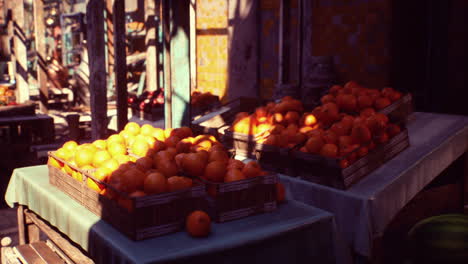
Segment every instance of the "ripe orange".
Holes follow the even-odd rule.
[[[345,111],[352,112],[356,111],[357,109],[357,100],[355,95],[349,94],[345,94],[337,96],[337,104],[339,108]]]
[[[386,123],[376,115],[375,115],[368,117],[365,122],[366,125],[370,130],[372,134],[376,134],[380,133],[385,130],[386,126]]]
[[[337,93],[343,88],[339,85],[334,85],[329,89],[329,93],[333,95],[337,95]]]
[[[92,144],[94,145],[99,149],[105,150],[107,147],[107,142],[105,140],[99,139],[97,140],[95,140]]]
[[[123,172],[122,177],[124,177],[124,184],[125,182],[124,190],[125,192],[130,193],[136,190],[136,189],[140,189],[143,187],[144,181],[146,176],[144,172],[143,172],[139,169],[135,167],[133,167]]]
[[[276,201],[280,203],[285,201],[285,189],[283,184],[278,182],[276,185]]]
[[[388,98],[392,101],[390,102],[394,102],[398,100],[402,97],[402,93],[398,91],[394,91]]]
[[[130,157],[126,155],[121,154],[121,155],[114,156],[113,159],[114,159],[120,164],[124,164],[130,162]]]
[[[103,163],[112,158],[108,151],[104,150],[99,150],[94,154],[93,158],[92,165],[93,166],[97,168],[100,167]]]
[[[247,163],[242,170],[242,172],[247,178],[251,178],[259,176],[262,174],[262,170],[259,164],[255,161],[251,161]]]
[[[177,151],[177,153],[186,153],[190,152],[190,150],[192,146],[193,145],[189,142],[182,140],[177,143],[175,147]]]
[[[323,147],[322,147],[320,151],[320,155],[331,158],[336,158],[338,155],[338,149],[337,145],[333,144],[326,143]]]
[[[128,144],[129,138],[134,136],[127,131],[123,130],[119,133],[120,136],[124,138],[125,144]]]
[[[278,124],[283,122],[284,120],[284,118],[282,114],[280,113],[276,113],[273,115],[273,119],[274,123],[278,123]]]
[[[169,147],[174,147],[174,149],[177,145],[177,143],[181,141],[181,138],[177,137],[179,136],[174,135],[169,137],[165,140],[165,144]]]
[[[316,117],[312,114],[308,114],[304,116],[304,120],[303,124],[307,126],[314,126],[317,122],[317,121]]]
[[[391,105],[391,101],[388,98],[384,97],[379,97],[381,98],[377,98],[374,103],[374,107],[378,110],[384,109],[386,107],[390,105]]]
[[[164,130],[160,128],[154,128],[153,131],[152,136],[156,138],[158,140],[164,142],[166,138]]]
[[[145,124],[141,126],[139,134],[151,136],[153,135],[154,127],[149,124]]]
[[[88,188],[89,188],[99,193],[104,189],[104,186],[103,185],[96,182],[92,179],[91,178],[87,178],[87,183],[86,181]]]
[[[331,131],[335,132],[335,133],[338,137],[340,136],[344,136],[349,134],[351,127],[346,124],[347,123],[338,122],[334,124],[333,124],[330,129]]]
[[[81,168],[82,167],[86,165],[90,165],[94,162],[93,161],[95,151],[91,148],[85,147],[81,148],[80,148],[76,151],[75,158],[76,165]]]
[[[158,163],[157,168],[157,170],[161,173],[167,177],[170,177],[178,174],[178,168],[174,160],[162,160]]]
[[[146,156],[148,151],[150,148],[148,143],[143,139],[136,139],[133,143],[131,147],[131,149],[132,153],[138,156],[142,157]]]
[[[361,143],[366,143],[370,141],[371,139],[371,132],[367,126],[363,125],[355,125],[352,129],[351,136],[353,140],[353,142],[363,144]]]
[[[153,166],[153,162],[152,158],[146,156],[144,157],[138,158],[136,162],[136,165],[140,170],[145,171],[151,169]]]
[[[107,149],[111,156],[114,157],[121,155],[126,155],[127,153],[127,149],[124,144],[123,144],[116,142],[111,142],[110,144],[109,142]]]
[[[192,134],[192,130],[188,127],[181,127],[172,130],[170,136],[176,136],[181,139],[188,138],[186,137],[191,137],[193,133]]]
[[[143,190],[144,188],[145,193],[152,194],[157,194],[162,193],[168,191],[168,186],[166,177],[162,174],[158,172],[153,172],[155,173],[148,174],[145,179],[144,181],[144,185]]]
[[[63,167],[63,163],[59,161],[52,157],[49,157],[47,164],[57,168],[60,169]]]
[[[193,212],[189,215],[187,217],[185,226],[187,231],[191,236],[196,237],[204,237],[208,236],[211,230],[211,220],[207,213],[198,210]]]
[[[206,161],[203,156],[197,153],[189,153],[184,156],[184,157],[182,161],[182,169],[187,173],[192,176],[201,176],[204,172],[206,165]]]
[[[204,178],[210,181],[215,182],[223,182],[227,169],[226,168],[226,163],[222,161],[211,161],[213,162],[209,162],[205,168],[204,175],[203,173]]]
[[[112,171],[109,169],[105,167],[100,167],[96,169],[96,171],[91,175],[93,176],[98,180],[104,182],[106,182],[108,177],[112,174]]]
[[[190,188],[193,186],[193,182],[192,179],[186,177],[178,176],[172,176],[167,179],[168,189],[171,192],[186,189]]]
[[[246,179],[246,177],[242,171],[238,169],[232,169],[228,170],[224,178],[224,182],[230,182],[242,180]]]
[[[182,167],[182,162],[186,153],[180,153],[178,154],[174,157],[174,159],[176,164],[179,169],[183,168]]]
[[[331,94],[325,94],[327,95],[322,96],[320,100],[322,104],[328,103],[329,102],[335,102],[335,97]]]
[[[75,151],[78,146],[77,142],[76,142],[72,140],[65,142],[63,146],[61,147],[69,151]]]
[[[284,118],[286,122],[288,122],[290,124],[294,124],[298,122],[300,118],[300,116],[298,112],[294,111],[288,111],[285,116]]]
[[[141,131],[140,125],[134,122],[130,122],[125,125],[124,130],[133,135],[137,135],[140,134],[140,129]]]
[[[333,144],[337,144],[338,140],[338,136],[334,131],[330,130],[326,130],[323,134],[323,138],[325,142],[326,143]]]
[[[216,161],[220,161],[226,163],[228,162],[229,158],[229,157],[226,151],[223,151],[218,150],[210,152],[209,151],[208,162]]]
[[[110,136],[109,137],[107,140],[107,145],[111,145],[111,143],[117,143],[124,144],[125,146],[126,142],[125,139],[122,135],[118,134],[114,134]]]
[[[364,109],[370,107],[372,107],[373,103],[374,103],[371,97],[367,95],[360,95],[359,97],[358,95],[357,101],[359,109]]]
[[[65,161],[70,161],[72,160],[74,155],[73,152],[74,151],[71,151],[62,147],[63,148],[59,148],[54,154],[59,158]]]
[[[313,136],[309,138],[305,146],[308,151],[308,152],[313,153],[319,153],[319,152],[325,143],[321,136]]]
[[[360,112],[360,116],[366,118],[371,116],[375,114],[376,113],[374,109],[374,108],[369,107],[369,108],[362,109]]]
[[[353,141],[351,136],[346,135],[344,136],[340,136],[338,139],[338,145],[340,148],[343,147],[347,146],[352,144]]]
[[[234,159],[229,159],[228,162],[226,169],[238,169],[242,170],[243,169],[245,165],[242,161]]]

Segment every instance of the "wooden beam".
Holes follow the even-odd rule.
[[[45,233],[50,240],[55,244],[59,246],[62,251],[75,263],[90,263],[88,264],[94,263],[90,258],[83,253],[82,249],[78,248],[78,245],[72,244],[68,238],[60,233],[56,231],[48,224],[43,220],[37,216],[34,212],[25,209],[24,213],[25,217],[32,221],[41,231]]]
[[[172,97],[172,127],[189,126],[190,124],[190,58],[190,47],[189,40],[190,28],[189,10],[190,0],[180,0],[178,1],[171,1],[171,8],[172,12],[171,21],[171,37],[170,41],[171,49],[171,79]]]
[[[22,103],[29,100],[29,86],[27,81],[28,79],[27,56],[26,37],[24,27],[25,25],[24,20],[24,4],[23,0],[15,2],[17,3],[12,6],[13,31],[14,33],[13,58],[16,83],[16,98],[17,102]]]
[[[128,121],[128,109],[127,100],[128,96],[127,85],[127,80],[126,76],[127,72],[126,53],[126,49],[125,42],[126,38],[125,15],[125,0],[115,0],[113,7],[114,48],[115,56],[115,86],[117,97],[117,127],[119,131],[123,130]]]
[[[107,88],[106,81],[105,57],[104,28],[104,2],[101,0],[89,0],[87,7],[87,37],[88,53],[90,76],[89,80],[91,105],[91,116],[92,138],[93,140],[106,138],[107,134],[107,101],[106,92]]]
[[[191,85],[190,92],[194,91],[197,87],[197,62],[196,64],[197,59],[196,52],[197,52],[196,45],[196,0],[190,0],[190,12],[189,10],[190,16],[190,36],[189,40],[190,48],[190,77]]]
[[[171,9],[170,11],[171,1],[169,0],[158,0],[161,1],[161,17],[163,32],[164,61],[164,95],[165,101],[164,106],[165,128],[173,128],[172,119],[172,101],[171,68],[171,18]]]
[[[145,41],[146,47],[146,89],[149,91],[153,91],[157,90],[159,79],[158,81],[157,57],[156,42],[157,44],[156,26],[156,22],[155,18],[156,14],[156,9],[155,0],[144,0],[144,4],[146,35]]]
[[[34,0],[33,4],[34,12],[34,24],[35,42],[36,55],[38,60],[37,75],[37,80],[39,88],[40,96],[40,111],[46,114],[48,111],[48,90],[47,81],[46,64],[45,60],[46,54],[45,28],[44,19],[44,9],[43,0]]]

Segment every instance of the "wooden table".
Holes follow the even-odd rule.
[[[183,231],[137,242],[132,241],[58,189],[48,183],[47,166],[33,166],[14,170],[5,199],[10,206],[18,205],[18,215],[20,244],[35,242],[39,239],[39,229],[47,234],[51,241],[62,249],[66,256],[75,263],[187,263],[211,263],[215,262],[228,263],[236,263],[240,262],[297,263],[302,259],[309,259],[318,263],[336,263],[335,257],[343,255],[342,248],[335,239],[336,230],[333,216],[325,211],[294,201],[288,201],[272,212],[253,216],[221,224],[213,223],[211,236],[201,239],[193,238]],[[342,261],[338,263],[349,263]]]

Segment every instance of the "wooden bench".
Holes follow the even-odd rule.
[[[69,263],[69,262],[60,257],[60,256],[55,249],[56,248],[49,243],[50,242],[38,241],[30,244],[26,244],[13,247],[2,247],[1,254],[2,257],[1,262],[3,264],[59,264]]]

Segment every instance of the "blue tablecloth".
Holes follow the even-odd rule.
[[[335,263],[336,248],[334,219],[331,214],[296,201],[288,201],[272,213],[263,214],[221,224],[213,224],[212,233],[209,237],[201,239],[192,238],[184,231],[138,242],[130,240],[62,192],[48,183],[48,170],[46,165],[15,169],[11,178],[6,195],[6,201],[12,207],[17,203],[27,206],[78,244],[98,263],[165,263],[169,262],[212,263],[283,263],[302,263],[307,260],[317,263]]]
[[[370,256],[372,249],[372,240],[381,235],[394,216],[420,191],[439,174],[468,149],[468,117],[416,112],[411,116],[408,128],[410,141],[410,147],[345,191],[327,187],[284,175],[280,176],[280,180],[286,185],[288,197],[334,213],[339,232],[345,239],[352,250],[364,256]]]

